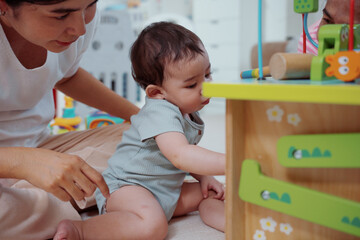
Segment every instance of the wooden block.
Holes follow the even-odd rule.
[[[311,61],[314,55],[310,54],[294,53],[276,53],[271,57],[269,67],[270,65],[270,70],[271,76],[275,79],[281,80],[290,79],[302,79],[310,77]]]

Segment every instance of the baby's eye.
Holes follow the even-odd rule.
[[[212,72],[210,72],[205,75],[206,78],[210,78],[212,76]]]
[[[195,88],[197,84],[198,83],[194,83],[194,84],[188,86],[185,88],[191,88],[189,89],[194,88]]]
[[[205,82],[209,82],[212,81],[212,72],[211,72],[205,75]]]

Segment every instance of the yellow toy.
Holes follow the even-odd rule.
[[[81,122],[81,118],[75,114],[75,109],[73,105],[73,99],[70,97],[66,96],[64,97],[65,101],[65,107],[63,110],[63,115],[64,116],[55,118],[53,124],[51,124],[51,127],[55,126],[59,126],[61,130],[62,128],[64,133],[64,129],[68,131],[75,131],[78,127]],[[59,132],[60,134],[60,129]]]

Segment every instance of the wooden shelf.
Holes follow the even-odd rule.
[[[308,80],[274,80],[272,79],[261,81],[254,79],[249,79],[245,80],[241,80],[225,83],[203,83],[203,95],[209,97],[222,97],[227,99],[242,100],[280,101],[293,102],[324,103],[352,105],[360,105],[360,82],[350,83],[345,83],[339,80],[335,80],[320,82],[316,82]]]

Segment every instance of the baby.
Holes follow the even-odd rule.
[[[211,81],[211,67],[208,55],[201,41],[194,33],[179,25],[166,22],[158,22],[150,25],[141,32],[131,49],[131,57],[133,77],[146,92],[146,103],[137,115],[131,117],[131,128],[123,134],[123,138],[115,153],[109,160],[109,166],[103,173],[104,178],[109,187],[111,195],[107,200],[98,189],[96,195],[97,204],[101,215],[82,221],[62,221],[59,225],[54,240],[63,239],[164,239],[168,231],[168,222],[172,217],[179,216],[198,210],[204,223],[223,232],[225,225],[224,198],[224,186],[211,175],[225,175],[225,155],[205,149],[196,145],[203,135],[204,125],[198,113],[211,99],[202,96],[202,82]],[[183,182],[188,172],[198,181],[194,182]]]

